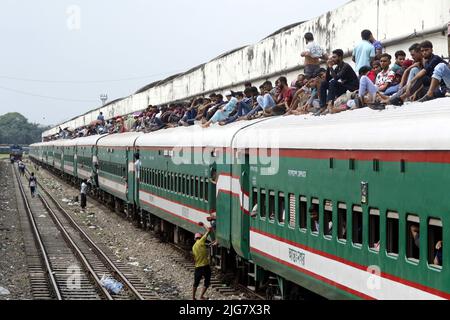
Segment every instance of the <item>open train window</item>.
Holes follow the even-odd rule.
[[[417,263],[420,259],[420,218],[415,215],[409,215],[407,216],[406,243],[407,247],[406,250],[406,254],[407,258]]]
[[[310,209],[309,208],[310,220],[310,231],[315,234],[318,234],[320,230],[320,226],[319,222],[320,214],[319,215],[320,209],[319,200],[315,198],[313,198],[311,202]]]
[[[177,185],[178,189],[178,193],[182,194],[183,193],[182,188],[182,175],[180,174],[178,174],[178,183]]]
[[[172,185],[171,173],[166,173],[166,181],[167,179],[166,189],[169,191],[171,191],[172,186],[171,183]]]
[[[398,256],[399,250],[399,214],[395,212],[388,212],[387,214],[386,227],[386,245],[387,253],[390,255]]]
[[[428,222],[428,263],[434,267],[442,267],[443,235],[443,231],[442,220],[435,218],[430,218]]]
[[[194,195],[197,199],[199,196],[199,178],[197,177],[195,177],[194,186]]]
[[[203,200],[204,198],[204,179],[202,178],[200,178],[199,191],[199,199]]]
[[[192,175],[190,178],[190,196],[193,197],[195,196],[195,189],[194,187],[195,183],[195,179]]]
[[[338,235],[338,240],[345,242],[347,241],[347,207],[345,203],[339,203],[338,206],[338,232],[337,237]]]
[[[285,196],[283,192],[279,192],[278,195],[278,221],[280,224],[284,224],[285,222],[285,217],[286,213],[285,206]]]
[[[263,189],[261,189],[260,194],[260,203],[259,207],[260,217],[262,218],[266,218],[266,191]]]
[[[295,228],[296,226],[296,198],[295,194],[289,194],[289,225],[291,228]]]
[[[251,217],[255,217],[257,213],[258,207],[258,190],[257,188],[253,188],[252,190],[251,207]]]
[[[302,231],[306,231],[307,227],[307,198],[304,196],[300,196],[299,199],[299,226]]]
[[[207,177],[205,180],[204,198],[207,203],[209,200],[209,182]]]
[[[269,219],[270,221],[274,221],[275,219],[275,192],[273,191],[269,191]]]
[[[380,247],[380,212],[378,209],[372,208],[369,212],[369,248],[375,251],[379,251]]]
[[[185,195],[186,195],[186,177],[184,174],[182,177],[182,185],[181,183],[182,190],[182,194]]]
[[[332,234],[333,223],[332,218],[333,209],[333,205],[331,200],[325,200],[324,203],[324,219],[323,228],[324,236],[331,238]]]
[[[352,240],[353,244],[358,245],[362,245],[362,239],[363,223],[363,219],[362,208],[359,206],[353,206],[352,215]]]

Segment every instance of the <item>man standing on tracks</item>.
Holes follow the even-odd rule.
[[[83,180],[81,185],[80,196],[80,201],[81,209],[84,211],[86,207],[87,201],[87,193],[88,185],[86,180]]]
[[[37,180],[33,172],[30,177],[29,180],[29,185],[32,197],[34,198],[35,196],[37,184]]]
[[[211,278],[211,271],[209,259],[209,254],[208,250],[206,246],[206,241],[208,236],[212,229],[212,227],[208,228],[201,223],[199,225],[203,226],[208,231],[203,235],[197,232],[195,235],[195,243],[192,249],[194,257],[195,265],[195,272],[193,290],[193,300],[196,300],[196,292],[202,278],[204,276],[204,287],[201,294],[200,299],[203,300],[208,300],[204,296],[206,292],[209,287]]]

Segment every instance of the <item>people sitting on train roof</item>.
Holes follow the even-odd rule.
[[[328,60],[327,64],[328,68],[327,67],[326,81],[322,82],[320,90],[320,105],[321,109],[320,113],[316,113],[315,115],[323,114],[328,111],[328,113],[332,111],[335,99],[348,91],[352,92],[358,90],[359,84],[359,79],[351,66],[343,60],[344,53],[341,49],[333,50],[332,58]]]
[[[218,123],[223,126],[234,122],[239,120],[243,120],[252,109],[254,104],[253,95],[253,88],[249,87],[245,89],[244,93],[240,92],[236,93],[236,97],[238,101],[236,108],[232,114],[226,119]]]
[[[395,80],[396,76],[394,71],[390,68],[392,56],[384,52],[384,54],[382,54],[380,59],[381,69],[377,75],[375,83],[377,87],[379,92],[385,93],[387,95],[392,95],[398,91],[398,87],[399,86],[395,87]]]
[[[198,106],[197,110],[197,114],[196,121],[201,121],[206,117],[209,110],[209,109],[217,104],[219,99],[222,101],[224,97],[219,97],[220,96],[214,93],[213,93],[209,95],[209,102],[206,98],[203,104]]]
[[[264,109],[264,116],[280,115],[284,114],[290,108],[293,98],[293,94],[286,77],[282,77],[278,78],[277,83],[277,91],[278,95],[276,97],[276,104],[275,106]]]
[[[186,110],[183,116],[179,121],[178,124],[181,126],[189,126],[194,125],[195,120],[197,116],[197,111],[199,107],[200,106],[204,104],[204,99],[202,98],[197,98],[193,99],[191,104]]]
[[[373,60],[371,64],[371,69],[367,75],[368,78],[374,83],[375,83],[377,75],[381,70],[381,64],[379,60]],[[359,73],[359,70],[358,71]]]
[[[435,76],[439,83],[436,87],[436,82],[434,82],[432,87],[432,79],[436,68],[442,63],[447,64],[442,58],[433,54],[433,44],[429,41],[424,41],[418,46],[411,47],[415,55],[413,57],[416,62],[411,68],[419,68],[420,70],[416,73],[405,87],[400,96],[394,96],[389,102],[396,105],[402,105],[407,100],[423,102],[436,98],[444,97],[447,90],[445,82],[443,78],[438,76],[440,75]],[[440,73],[440,67],[437,71],[438,75]],[[420,50],[421,54],[416,53]]]
[[[228,101],[228,103],[215,112],[215,114],[211,117],[209,121],[202,125],[204,129],[205,128],[209,127],[211,124],[220,122],[228,118],[228,117],[231,113],[236,107],[238,101],[236,97],[234,97],[234,93],[230,91],[226,92],[226,97]]]
[[[400,51],[395,52],[395,61],[391,68],[391,69],[394,73],[398,71],[403,69],[403,64],[406,59],[406,53],[402,50],[398,50]]]
[[[227,102],[223,100],[223,98],[222,94],[218,94],[213,98],[213,102],[207,105],[202,111],[197,118],[199,120],[204,124],[209,121],[216,112],[223,106],[227,103]]]
[[[260,94],[256,100],[257,104],[247,115],[247,120],[257,118],[263,114],[267,110],[269,110],[275,106],[277,106],[273,95],[275,92],[271,81],[265,81],[260,87]]]

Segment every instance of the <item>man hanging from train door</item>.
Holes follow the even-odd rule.
[[[200,300],[208,300],[204,295],[209,287],[211,278],[211,271],[209,257],[209,251],[206,245],[206,241],[209,235],[212,230],[212,227],[207,227],[200,223],[198,224],[202,226],[208,231],[203,235],[197,232],[195,235],[195,243],[192,248],[195,264],[195,270],[193,290],[193,300],[197,300],[196,297],[196,292],[202,278],[204,278],[204,286],[201,293]]]

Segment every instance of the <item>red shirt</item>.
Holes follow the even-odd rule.
[[[285,86],[287,87],[283,88],[279,95],[278,99],[279,103],[282,103],[287,102],[290,107],[291,102],[292,104],[293,96],[292,91],[290,87],[289,86]]]

